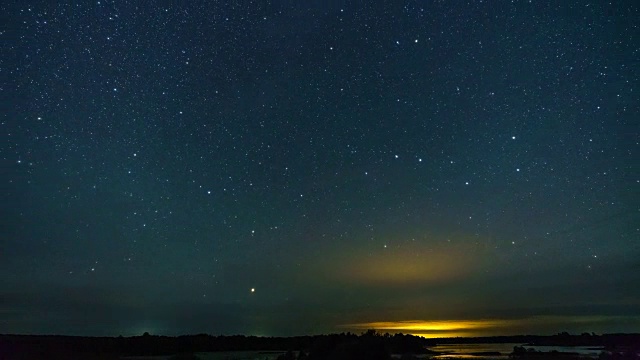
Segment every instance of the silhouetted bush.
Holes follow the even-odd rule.
[[[510,356],[513,357],[522,357],[522,356],[539,354],[541,353],[535,350],[536,349],[530,348],[527,349],[523,346],[515,346]]]
[[[342,343],[338,345],[327,359],[338,360],[390,360],[390,354],[386,351],[382,341],[370,341],[370,339],[362,339],[355,341]]]

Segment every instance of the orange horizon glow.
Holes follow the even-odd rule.
[[[428,338],[443,337],[453,337],[474,336],[478,330],[488,330],[508,326],[510,321],[506,320],[492,319],[482,319],[478,320],[435,320],[431,321],[419,320],[375,322],[341,325],[341,327],[361,330],[374,329],[380,331],[402,332],[417,336]]]
[[[571,323],[583,323],[592,325],[598,323],[620,319],[620,316],[535,316],[527,318],[511,319],[434,320],[381,321],[340,325],[341,328],[354,330],[358,331],[372,329],[383,332],[401,333],[428,338],[457,337],[492,336],[497,335],[507,335],[515,329],[524,329],[544,325],[555,325]]]

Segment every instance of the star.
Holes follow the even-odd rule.
[[[588,298],[570,296],[583,290],[593,292],[617,314],[630,311],[614,293],[597,290],[612,284],[633,283],[634,259],[630,250],[638,233],[631,198],[640,181],[633,173],[636,142],[624,126],[636,117],[637,75],[632,59],[638,46],[626,36],[634,31],[629,2],[592,8],[575,1],[562,2],[560,11],[517,3],[512,6],[422,7],[416,1],[390,7],[322,8],[307,2],[248,12],[245,6],[218,6],[213,2],[184,2],[149,8],[142,22],[137,20],[132,2],[95,1],[69,12],[55,6],[12,6],[6,27],[19,32],[8,66],[9,83],[20,87],[11,100],[11,114],[0,121],[5,135],[2,208],[8,260],[2,266],[13,295],[1,305],[18,311],[3,313],[12,328],[36,333],[65,332],[93,335],[139,332],[147,326],[174,335],[199,331],[201,324],[179,320],[185,307],[197,318],[230,311],[234,322],[210,322],[206,331],[302,335],[307,331],[339,328],[357,318],[369,321],[501,315],[492,296],[511,293],[517,319],[544,308],[566,320],[590,304]],[[530,330],[552,333],[576,329],[614,331],[625,329],[615,324],[559,322]],[[541,285],[557,270],[552,286],[563,290],[550,300],[521,284]],[[94,312],[73,312],[74,301],[89,296],[102,307]],[[477,14],[502,22],[489,39]],[[131,318],[125,306],[132,300],[150,312]],[[529,29],[532,34],[553,34],[553,41],[527,42]],[[48,314],[53,310],[63,323],[50,317],[23,319],[22,313]],[[284,297],[297,304],[294,312],[278,311]],[[581,280],[588,266],[607,273]],[[112,320],[97,328],[105,310],[114,309]],[[33,286],[42,283],[73,289],[67,300],[55,286]],[[445,283],[456,291],[428,291],[431,286]],[[128,291],[126,300],[111,296],[115,288]],[[640,290],[628,287],[628,298],[640,298]],[[315,319],[311,328],[295,320],[306,317]],[[414,309],[428,295],[433,306]],[[477,291],[478,295],[468,299],[458,294]],[[529,329],[502,327],[505,333]],[[163,294],[163,301],[154,302],[153,294]],[[182,290],[165,291],[177,283]],[[588,309],[599,317],[601,308]]]

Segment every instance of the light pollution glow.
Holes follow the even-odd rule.
[[[478,336],[476,335],[483,330],[491,329],[507,325],[508,321],[492,319],[490,320],[441,320],[427,321],[421,320],[374,322],[343,325],[343,327],[351,329],[360,330],[374,329],[378,331],[395,333],[400,332],[408,334],[430,338],[445,337]]]
[[[554,327],[564,324],[585,324],[588,328],[598,323],[620,320],[619,316],[536,316],[522,319],[486,319],[464,320],[418,320],[396,321],[384,321],[341,325],[342,328],[360,331],[374,329],[380,332],[402,333],[429,338],[454,337],[469,337],[506,335],[522,333],[522,330],[536,328],[547,325]]]
[[[466,244],[454,247],[434,246],[422,246],[415,244],[406,244],[401,247],[390,248],[380,253],[362,255],[355,251],[344,251],[345,258],[333,262],[345,264],[341,267],[337,265],[335,277],[343,281],[353,281],[360,284],[383,284],[387,285],[430,284],[448,282],[465,278],[482,267],[486,255],[484,249],[470,246]]]

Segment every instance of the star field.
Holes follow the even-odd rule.
[[[3,113],[0,303],[0,333],[46,333],[86,335],[220,333],[226,334],[285,335],[343,331],[345,324],[418,320],[529,319],[544,316],[567,317],[565,322],[485,330],[483,334],[630,331],[640,325],[640,252],[637,156],[640,95],[638,20],[640,9],[634,2],[498,2],[306,3],[270,2],[155,4],[105,0],[75,3],[11,2],[0,5],[6,21],[0,32],[4,46],[1,58]]]

